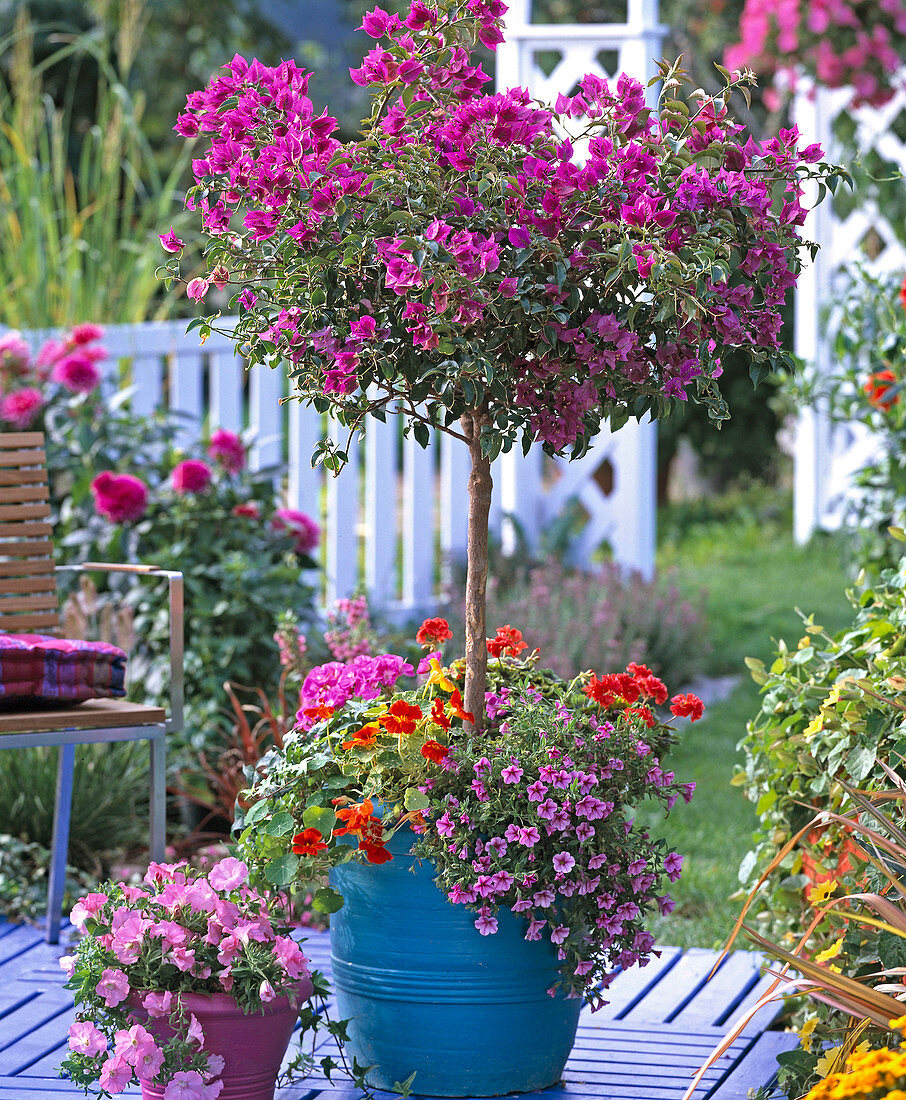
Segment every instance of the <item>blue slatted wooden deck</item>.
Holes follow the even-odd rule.
[[[730,955],[710,983],[704,984],[716,954],[707,950],[664,948],[661,957],[643,969],[634,968],[619,976],[610,989],[611,1004],[596,1014],[583,1010],[576,1043],[560,1086],[532,1095],[544,1100],[680,1100],[691,1077],[724,1032],[724,1026],[765,989],[756,957],[740,951]],[[73,1006],[57,961],[67,948],[48,946],[36,928],[0,922],[0,1100],[74,1099],[85,1094],[57,1076]],[[776,1054],[796,1044],[795,1035],[766,1031],[775,1009],[761,1011],[734,1045],[711,1070],[695,1094],[695,1100],[745,1100],[748,1089],[764,1083],[773,1076]],[[279,1100],[354,1100],[355,1092],[336,1077],[333,1086],[317,1073],[279,1092]],[[326,934],[311,935],[304,948],[314,967],[329,974],[329,946]],[[378,1100],[394,1100],[392,1093],[377,1093]],[[121,1095],[138,1097],[137,1088]]]

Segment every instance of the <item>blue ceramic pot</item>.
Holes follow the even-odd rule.
[[[331,883],[342,893],[346,904],[331,917],[332,970],[340,1018],[350,1018],[348,1051],[363,1065],[375,1065],[367,1077],[374,1088],[391,1089],[414,1073],[413,1092],[424,1096],[481,1097],[546,1088],[559,1080],[574,1041],[582,1000],[546,994],[558,976],[555,950],[548,941],[525,941],[526,920],[504,908],[498,912],[498,933],[483,937],[474,926],[475,914],[463,906],[451,904],[435,884],[433,865],[419,864],[410,854],[412,834],[403,828],[388,843],[394,859],[381,865],[346,863],[332,872]]]

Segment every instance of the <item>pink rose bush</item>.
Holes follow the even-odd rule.
[[[247,865],[231,856],[217,863],[207,874],[184,863],[165,865],[152,863],[140,886],[110,883],[76,903],[71,919],[83,936],[72,955],[60,959],[78,1008],[69,1030],[69,1051],[62,1067],[79,1086],[95,1082],[109,1094],[117,1094],[142,1077],[163,1088],[164,1100],[191,1096],[199,1100],[214,1100],[221,1091],[219,1056],[206,1051],[203,1029],[182,1005],[180,993],[228,993],[247,1014],[284,995],[299,1005],[311,992],[307,960],[296,942],[269,912],[266,899],[249,886]],[[166,1021],[176,1034],[168,1042],[155,1036],[154,1020]]]
[[[900,0],[746,0],[740,23],[741,40],[726,51],[725,63],[732,68],[749,67],[773,77],[781,77],[794,87],[798,71],[803,70],[821,85],[831,88],[849,87],[852,91],[852,106],[880,106],[889,101],[903,82],[904,59],[906,55],[906,5]]]
[[[141,479],[129,474],[115,474],[105,470],[91,481],[91,489],[97,513],[114,523],[134,522],[142,518],[147,508],[148,500],[148,487]]]
[[[401,826],[414,830],[414,854],[434,861],[438,885],[451,903],[471,908],[479,935],[495,935],[501,905],[522,916],[527,940],[546,939],[557,948],[563,989],[600,1006],[615,969],[645,964],[655,944],[645,917],[673,909],[666,885],[680,877],[683,858],[634,822],[637,805],[650,801],[671,809],[679,799],[690,800],[694,785],[679,782],[664,760],[675,738],[667,708],[698,718],[701,704],[688,695],[670,697],[666,685],[644,665],[630,664],[624,672],[599,677],[587,672],[569,684],[538,666],[538,650],[526,656],[513,644],[489,661],[489,694],[494,696],[493,719],[477,737],[463,725],[472,717],[462,708],[463,660],[442,667],[435,651],[426,656],[422,686],[414,689],[397,682],[414,668],[395,655],[363,656],[314,668],[303,683],[298,731],[261,764],[241,844],[251,867],[279,885],[314,880],[350,858],[376,864],[393,859],[389,840]],[[332,912],[342,903],[333,888],[325,887],[315,897],[315,907]],[[283,843],[275,845],[273,822],[279,822]]]
[[[96,400],[102,378],[98,363],[107,358],[107,351],[97,342],[103,338],[103,329],[97,325],[84,324],[76,326],[59,338],[45,341],[35,354],[20,333],[12,331],[0,336],[0,420],[15,430],[43,429],[44,410],[50,407],[62,405],[68,410],[74,397],[84,403],[92,394]]]
[[[211,469],[203,460],[193,459],[187,459],[177,464],[172,471],[170,482],[172,490],[178,494],[195,494],[202,493],[210,487],[213,477]]]

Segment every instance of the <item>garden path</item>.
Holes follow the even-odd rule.
[[[758,957],[737,951],[725,960],[711,982],[705,982],[717,955],[710,950],[666,948],[644,969],[634,968],[617,977],[610,990],[611,1004],[596,1014],[583,1010],[577,1040],[560,1086],[543,1091],[544,1100],[680,1100],[693,1074],[724,1033],[726,1023],[755,1001],[768,984],[759,974]],[[75,1086],[58,1078],[58,1067],[66,1048],[66,1032],[74,1010],[58,960],[66,951],[65,943],[48,945],[37,927],[0,922],[0,1100],[72,1100],[84,1094]],[[767,1082],[773,1075],[776,1054],[795,1045],[796,1035],[766,1030],[778,1009],[774,1005],[761,1010],[725,1055],[709,1071],[695,1095],[695,1100],[745,1100],[748,1088]],[[317,1072],[307,1079],[279,1091],[277,1100],[353,1100],[356,1094],[337,1077],[332,1086]],[[313,966],[330,976],[329,943],[326,933],[314,933],[304,944]],[[376,1100],[393,1100],[393,1094],[377,1092]],[[137,1098],[139,1091],[132,1088],[121,1095]]]

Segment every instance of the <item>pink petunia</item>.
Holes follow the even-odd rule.
[[[91,1021],[77,1021],[70,1025],[68,1032],[68,1041],[69,1049],[77,1053],[92,1057],[104,1053],[107,1048],[107,1038]]]
[[[166,1087],[163,1094],[163,1100],[215,1100],[219,1096],[223,1086],[223,1082],[218,1080],[206,1085],[201,1074],[193,1070],[176,1072]]]
[[[226,892],[238,889],[248,883],[248,866],[242,861],[233,857],[226,857],[218,862],[211,870],[208,875],[208,883],[216,890]]]
[[[474,925],[478,930],[482,936],[494,934],[498,931],[498,922],[496,918],[490,915],[488,911],[482,910],[480,916],[474,921]]]
[[[105,470],[93,480],[90,487],[97,513],[116,523],[136,521],[144,515],[148,501],[148,489],[144,482],[138,477],[128,474],[114,474]]]
[[[175,492],[183,495],[203,493],[211,484],[213,476],[210,468],[204,461],[196,459],[187,459],[177,464],[171,474],[171,487]]]
[[[570,872],[575,866],[575,860],[572,855],[567,852],[559,852],[554,855],[552,860],[554,868],[558,873],[565,874]]]
[[[122,1002],[128,996],[130,989],[127,975],[121,970],[114,968],[104,968],[100,978],[94,989],[102,999],[107,1007],[114,1007]]]
[[[27,387],[12,392],[3,397],[0,407],[0,418],[21,430],[27,429],[33,422],[44,404],[44,399],[40,392],[33,388]]]
[[[123,1058],[111,1056],[103,1064],[97,1083],[111,1094],[122,1092],[131,1082],[133,1077],[133,1068]]]

